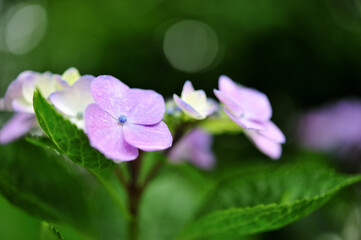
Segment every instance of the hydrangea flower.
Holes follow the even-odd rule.
[[[254,89],[243,87],[238,85],[226,76],[221,76],[219,79],[219,90],[214,90],[214,92],[217,97],[224,105],[224,110],[232,120],[244,129],[245,133],[252,141],[260,151],[272,158],[277,159],[281,156],[282,150],[281,144],[285,142],[285,137],[279,128],[270,120],[272,115],[272,109],[269,101],[266,95]]]
[[[54,105],[60,112],[80,129],[84,129],[84,112],[86,108],[89,104],[94,103],[94,100],[91,93],[90,89],[91,83],[94,77],[89,75],[84,75],[77,80],[72,86],[68,87],[63,90],[54,92],[50,96],[51,101]]]
[[[64,87],[64,83],[62,80],[60,75],[49,73],[51,72],[40,73],[29,71],[27,71],[22,73],[11,83],[5,96],[5,104],[6,108],[12,108],[14,111],[19,112],[34,113],[33,104],[33,93],[37,88],[44,97],[44,98],[48,98],[51,93],[55,91]]]
[[[127,161],[136,159],[138,155],[138,149],[145,151],[151,151],[162,150],[171,147],[172,143],[172,137],[167,126],[162,120],[165,110],[165,105],[163,97],[159,94],[151,90],[133,89],[129,87],[114,77],[102,75],[94,79],[91,84],[91,92],[96,103],[90,105],[86,108],[85,115],[85,129],[90,141],[91,146],[97,149],[115,162]]]
[[[224,109],[228,116],[230,116],[237,124],[246,129],[254,129],[261,130],[265,128],[265,127],[262,123],[270,120],[272,113],[272,109],[269,101],[266,95],[254,89],[239,86],[229,78],[226,76],[221,76],[219,79],[219,90],[213,90],[218,99],[223,103],[225,107]]]
[[[16,112],[14,116],[3,127],[0,131],[0,144],[6,144],[17,139],[27,133],[33,128],[38,127],[33,107],[33,94],[36,89],[39,89],[43,96],[47,98],[54,91],[63,87],[64,83],[61,79],[60,75],[51,74],[50,72],[40,73],[29,71],[25,71],[18,75],[18,76],[9,86],[3,100],[3,110],[12,111]]]
[[[212,136],[203,130],[198,128],[190,131],[190,132],[181,139],[179,141],[171,150],[168,155],[171,162],[176,163],[186,160],[198,167],[204,169],[212,169],[215,164],[215,157],[211,149],[212,141],[213,141]]]
[[[202,90],[195,90],[191,82],[190,81],[186,81],[183,88],[180,99],[175,93],[173,96],[173,98],[176,104],[189,116],[196,119],[203,119],[214,112],[216,104],[211,99],[207,99],[206,93]]]
[[[285,143],[286,139],[282,132],[281,131],[272,121],[269,121],[264,123],[265,129],[263,130],[245,130],[245,133],[259,150],[266,155],[273,159],[278,159],[281,157],[282,153],[282,148],[281,144]]]
[[[361,147],[361,100],[357,99],[346,99],[336,102],[327,104],[327,105],[317,108],[306,113],[301,116],[298,123],[298,138],[302,146],[309,149],[328,152],[336,153],[346,157],[354,151],[360,151]]]

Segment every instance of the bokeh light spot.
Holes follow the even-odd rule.
[[[217,55],[219,49],[219,45],[217,36],[213,29],[203,22],[191,20],[183,20],[172,25],[165,33],[163,45],[163,50],[167,58],[173,67],[179,70],[187,72],[198,72],[210,66],[214,61]]]
[[[36,4],[22,5],[20,6],[16,6],[15,9],[9,17],[6,27],[5,34],[5,42],[7,47],[9,51],[15,54],[24,54],[28,52],[34,48],[40,41],[43,37],[45,32],[46,24],[46,14],[45,9],[41,6]]]

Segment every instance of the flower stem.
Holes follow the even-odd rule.
[[[129,162],[129,166],[130,174],[131,174],[129,183],[127,187],[129,199],[129,210],[133,217],[130,222],[129,225],[129,239],[132,240],[137,240],[138,238],[138,223],[139,219],[138,215],[139,211],[139,205],[143,191],[143,188],[138,185],[138,176],[140,171],[142,158],[142,153],[141,151],[138,157],[138,158],[133,161]]]
[[[138,158],[133,161],[129,162],[128,167],[129,165],[130,179],[126,184],[126,188],[127,188],[129,200],[129,210],[132,217],[129,224],[129,240],[138,240],[139,214],[139,207],[142,195],[149,183],[159,171],[163,164],[160,161],[156,164],[146,178],[143,184],[139,184],[138,181],[139,174],[140,174],[143,152],[140,152]],[[173,144],[176,144],[180,139],[191,127],[195,125],[195,122],[186,122],[179,127],[175,133],[173,140]],[[124,185],[125,181],[124,180],[118,171],[117,175],[119,179]],[[167,155],[170,149],[166,149],[164,152]]]

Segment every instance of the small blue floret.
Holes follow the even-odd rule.
[[[119,115],[118,121],[122,124],[126,123],[127,121],[127,119],[125,115],[121,115],[120,117]]]

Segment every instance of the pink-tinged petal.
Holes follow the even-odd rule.
[[[40,74],[35,73],[32,75],[28,74],[30,75],[25,79],[23,80],[22,85],[22,97],[26,102],[31,103],[32,103],[33,98],[33,94],[36,89],[36,83],[38,80],[40,76]],[[48,96],[43,96],[45,97],[47,97]],[[41,94],[43,95],[43,93]]]
[[[265,130],[259,131],[259,135],[260,134],[269,139],[278,143],[285,143],[286,139],[284,135],[280,129],[271,121],[263,123],[265,124]]]
[[[190,105],[184,101],[175,94],[174,93],[173,98],[174,100],[177,105],[187,114],[192,117],[196,119],[204,119],[205,117],[197,111]]]
[[[81,77],[73,84],[72,88],[77,95],[82,97],[77,102],[75,108],[78,112],[84,112],[86,108],[90,103],[94,103],[94,99],[91,93],[90,89],[92,80],[96,79],[95,78],[94,76],[89,75],[85,75]]]
[[[83,76],[71,86],[64,90],[55,92],[50,95],[50,99],[56,108],[66,115],[75,117],[79,113],[83,113],[88,105],[95,102],[90,91],[91,81],[95,78],[91,76]]]
[[[191,82],[190,81],[186,81],[184,85],[182,90],[181,97],[183,99],[185,99],[186,95],[194,91],[195,91],[195,90]]]
[[[239,96],[237,96],[237,102],[241,105],[244,110],[247,117],[256,120],[263,121],[267,121],[271,118],[272,114],[272,108],[268,98],[264,93],[260,92],[257,90],[251,88],[241,87],[239,90]]]
[[[36,122],[36,118],[35,115],[31,114],[23,113],[16,113],[2,128],[0,131],[0,144],[7,144],[23,136],[31,130],[34,126]]]
[[[21,99],[16,99],[12,101],[12,107],[15,112],[26,113],[34,114],[34,110],[32,104],[31,104],[27,102],[23,99],[19,98]]]
[[[223,75],[222,74],[219,78],[219,90],[229,97],[229,98],[233,98],[238,95],[238,90],[240,87],[232,80],[227,76]]]
[[[62,90],[64,91],[59,91],[55,92],[50,95],[50,100],[57,109],[63,113],[69,116],[75,116],[77,113],[73,107],[73,103],[74,99],[71,94],[70,91],[66,91]]]
[[[13,100],[21,95],[21,83],[17,81],[13,81],[9,86],[5,95],[4,100],[4,109],[9,111],[13,110],[12,106],[12,102]]]
[[[85,130],[89,138],[91,146],[98,150],[108,158],[112,159],[115,162],[129,161],[137,158],[138,154],[138,150],[134,147],[130,145],[125,141],[123,131],[123,127],[108,113],[102,109],[99,105],[95,104],[91,104],[86,108],[84,117],[85,123]]]
[[[242,107],[247,118],[249,118],[260,121],[267,121],[271,118],[272,114],[272,108],[268,98],[265,94],[254,89],[250,88],[243,87],[238,85],[227,76],[221,76],[219,79],[219,88],[221,92],[235,103]],[[232,111],[232,106],[229,106],[229,110]],[[230,104],[223,103],[228,106]]]
[[[4,101],[4,106],[5,110],[9,110],[9,111],[13,110],[12,106],[12,102],[13,100],[22,96],[22,84],[20,81],[14,80],[9,86],[5,94]]]
[[[261,135],[256,131],[247,131],[246,134],[260,151],[266,155],[273,159],[278,159],[281,157],[282,153],[282,149],[281,144],[273,141]]]
[[[224,109],[224,110],[226,113],[232,120],[233,121],[240,126],[245,129],[252,130],[264,130],[265,128],[265,127],[264,123],[260,122],[258,122],[244,118],[245,117],[237,117],[235,116],[225,108]]]
[[[152,151],[163,150],[168,148],[172,146],[172,136],[167,126],[164,122],[160,122],[160,123],[153,125],[146,126],[129,123],[126,123],[123,128],[125,141],[131,145],[144,151]]]
[[[222,92],[218,90],[214,90],[214,93],[221,103],[223,103],[228,110],[229,111],[234,115],[236,116],[240,116],[244,114],[244,111],[242,107],[227,96]]]
[[[159,94],[152,90],[135,89],[131,89],[124,94],[124,98],[121,103],[127,104],[129,106],[129,110],[122,112],[127,117],[129,122],[139,124],[148,125],[152,125],[158,123],[162,120],[165,110],[165,103],[163,97]]]
[[[129,110],[129,105],[124,98],[124,95],[130,88],[119,80],[111,76],[107,75],[102,75],[97,77],[92,81],[91,86],[91,91],[94,99],[96,103],[105,110],[110,113],[113,117],[117,118],[124,113],[123,112]]]

